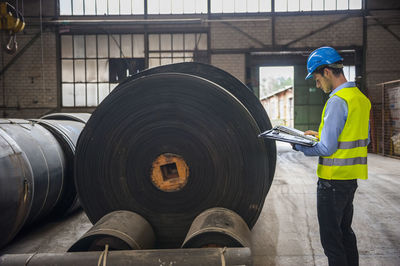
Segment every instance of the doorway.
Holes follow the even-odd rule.
[[[271,121],[272,126],[282,125],[286,126],[293,127],[293,96],[294,74],[294,66],[264,66],[259,68],[260,100],[268,114]]]
[[[246,75],[247,85],[251,88],[256,96],[261,100],[269,95],[263,91],[262,85],[265,74],[262,71],[272,72],[273,68],[280,69],[277,67],[288,67],[293,69],[293,77],[292,100],[288,99],[287,118],[291,116],[292,124],[288,125],[303,131],[310,129],[317,131],[321,120],[321,116],[324,105],[329,96],[320,89],[316,88],[314,80],[305,80],[307,73],[306,63],[309,52],[302,52],[288,51],[286,52],[255,52],[248,54],[246,61],[247,68]],[[361,61],[362,49],[348,50],[339,50],[339,52],[344,59],[345,66],[344,71],[345,75],[349,81],[354,81],[359,72],[361,74]],[[266,107],[266,111],[273,125],[284,122],[276,119],[279,112],[279,103],[274,102],[270,107]]]

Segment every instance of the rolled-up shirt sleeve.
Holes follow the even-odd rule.
[[[348,109],[347,104],[345,100],[339,97],[334,95],[329,99],[325,110],[324,121],[324,126],[321,133],[320,140],[315,146],[311,147],[304,146],[300,145],[296,145],[295,148],[303,153],[307,156],[329,156],[333,154],[337,149],[338,145],[338,138],[342,131],[346,122],[347,118]]]

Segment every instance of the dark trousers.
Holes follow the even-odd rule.
[[[354,194],[357,188],[357,180],[329,180],[319,179],[317,190],[317,206],[318,218],[320,229],[320,237],[324,252],[327,257],[330,266],[338,265],[343,266],[350,266],[359,265],[357,245],[356,237],[351,227],[353,215],[353,202]]]

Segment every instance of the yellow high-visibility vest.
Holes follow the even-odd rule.
[[[317,175],[321,178],[331,180],[368,179],[367,160],[367,153],[368,135],[369,119],[371,104],[368,98],[356,87],[344,88],[335,93],[331,97],[335,95],[346,101],[348,108],[348,113],[346,122],[342,131],[338,138],[338,150],[330,156],[320,157],[317,171]],[[326,103],[322,113],[321,123],[319,129],[319,135],[320,137],[324,124],[324,116],[327,103]]]

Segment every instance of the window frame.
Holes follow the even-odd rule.
[[[159,58],[159,64],[155,66],[161,65],[161,53],[165,52],[171,54],[170,59],[173,60],[173,52],[182,52],[184,57],[191,58],[186,61],[193,61],[196,50],[205,54],[204,59],[208,64],[210,60],[209,47],[209,31],[205,30],[196,30],[192,32],[152,32],[107,34],[98,32],[85,34],[71,32],[64,34],[59,34],[59,38],[60,47],[59,51],[60,77],[60,104],[61,108],[94,108],[98,106],[105,97],[101,97],[100,85],[108,84],[108,95],[118,83],[111,83],[110,78],[110,67],[107,73],[108,76],[107,81],[101,81],[99,69],[99,60],[105,60],[109,63],[110,59],[114,58],[123,59],[122,49],[122,36],[127,35],[131,35],[131,40],[130,45],[132,56],[125,58],[140,59],[144,59],[145,63],[145,69],[149,67],[151,57],[150,56],[151,52],[160,54]],[[201,50],[192,49],[185,49],[184,36],[183,39],[183,51],[173,50],[173,40],[172,35],[179,34],[186,35],[193,34],[195,42],[201,40],[196,36],[205,36],[207,40],[203,41],[203,45]],[[159,43],[158,50],[149,50],[149,35],[156,35],[160,36],[166,34],[171,35],[171,50],[161,50],[161,38],[159,38]],[[75,81],[75,62],[78,60],[84,60],[84,71],[85,81]],[[75,58],[75,36],[83,36],[84,44],[83,43],[84,50],[83,57]],[[88,105],[88,84],[96,84],[97,93],[96,105]],[[96,82],[88,81],[88,70],[87,68],[88,60],[96,60]],[[77,105],[76,96],[77,98],[76,87],[77,84],[83,84],[85,87],[85,105]],[[72,62],[72,81],[64,81],[63,72],[63,64],[64,60]],[[119,41],[120,55],[119,57],[112,56],[110,52],[111,47],[110,42],[114,40],[112,36],[118,36]],[[86,42],[89,36],[95,36],[95,47],[96,52],[95,56],[88,57],[87,46]],[[72,85],[72,104],[65,105],[64,85]],[[139,54],[140,57],[136,56],[134,35],[142,36],[143,52]],[[106,55],[99,55],[99,36],[106,36],[107,48]],[[71,47],[68,56],[63,55],[63,40],[64,36],[70,36]],[[191,56],[186,56],[186,53],[191,53]]]
[[[119,35],[119,44],[121,45],[122,35],[130,35],[131,39],[131,51],[133,59],[144,59],[146,62],[145,33],[125,33],[115,34],[93,33],[85,34],[75,33],[59,34],[60,50],[59,58],[60,68],[60,90],[61,99],[60,104],[62,108],[96,108],[101,102],[119,83],[110,83],[110,77],[109,60],[112,58],[122,58],[122,49],[120,49],[120,57],[112,57],[110,51],[110,41],[114,41],[111,35]],[[143,57],[134,57],[135,52],[134,41],[135,35],[143,35]],[[75,36],[83,36],[84,48],[83,57],[75,57]],[[75,74],[75,65],[77,60],[84,61],[84,81],[76,81]],[[72,81],[65,81],[63,78],[63,61],[72,61]],[[76,84],[83,84],[85,88],[85,105],[77,105],[76,95],[77,97],[76,88]],[[88,60],[96,60],[96,81],[88,81],[88,71],[87,64]],[[93,57],[88,57],[86,41],[87,41],[87,36],[95,36],[95,45],[96,55]],[[88,105],[88,84],[96,84],[96,105]],[[71,49],[71,56],[67,57],[63,55],[63,40],[64,36],[70,36],[72,48]],[[72,104],[65,105],[64,85],[72,85],[73,87]],[[99,57],[99,36],[106,36],[107,48],[107,56],[100,55]],[[108,67],[107,76],[107,80],[101,80],[99,69],[99,61],[107,61]],[[106,83],[108,87],[108,92],[102,98],[101,87]]]
[[[183,15],[206,15],[210,16],[215,15],[244,15],[248,14],[253,15],[261,14],[259,15],[274,14],[278,15],[281,14],[301,14],[303,15],[321,13],[323,14],[328,13],[338,13],[359,12],[365,9],[365,0],[358,0],[361,7],[359,8],[350,8],[350,4],[352,0],[343,0],[347,2],[347,9],[337,9],[338,3],[339,0],[335,0],[335,9],[325,10],[326,1],[333,1],[331,0],[295,0],[299,2],[299,10],[289,11],[289,0],[253,0],[258,2],[258,11],[235,12],[224,12],[224,9],[220,12],[212,12],[213,1],[226,1],[224,0],[191,0],[194,1],[205,1],[205,10],[200,12],[196,11],[197,4],[195,4],[195,12],[184,12],[184,6],[182,7],[183,11],[178,13],[173,13],[172,0],[161,0],[164,1],[171,1],[170,7],[172,12],[161,12],[159,5],[158,9],[158,13],[149,12],[149,1],[157,1],[155,0],[143,0],[143,5],[140,6],[143,12],[135,12],[134,1],[140,2],[141,0],[131,0],[131,14],[121,13],[121,1],[125,0],[102,0],[107,2],[107,14],[97,14],[97,1],[102,1],[100,0],[79,0],[83,2],[83,14],[73,15],[74,11],[73,2],[78,0],[59,0],[57,3],[57,13],[59,17],[91,16],[145,16],[149,15],[153,16],[166,15],[172,15],[176,16]],[[95,1],[95,14],[86,15],[85,1]],[[110,14],[109,3],[111,1],[118,1],[119,9],[118,14]],[[70,12],[62,15],[61,8],[61,1],[70,1],[69,8],[70,6]],[[276,6],[275,1],[286,1],[286,10],[280,11],[276,11]],[[323,6],[322,10],[312,10],[313,1],[323,1]],[[261,3],[263,1],[270,1],[270,6],[269,11],[260,11]],[[311,4],[311,10],[301,10],[301,1],[309,1]],[[247,7],[247,2],[252,0],[239,0],[242,1],[246,1],[246,9]]]

